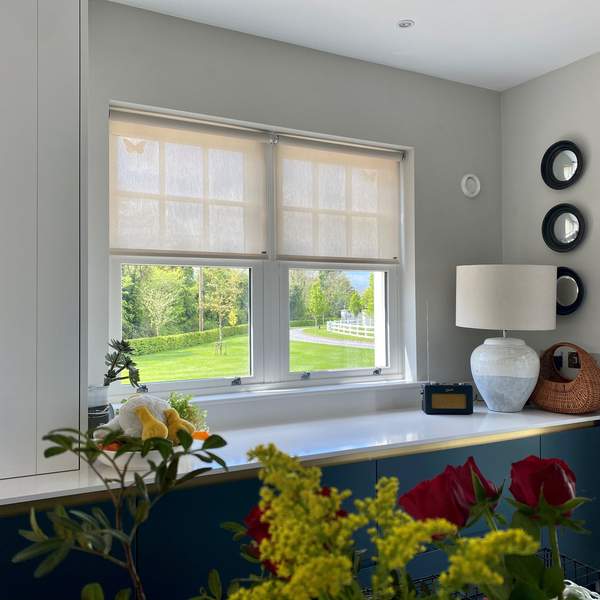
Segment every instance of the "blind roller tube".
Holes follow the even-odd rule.
[[[155,128],[155,136],[165,138],[171,137],[177,132],[202,133],[238,139],[245,139],[266,143],[270,143],[272,136],[267,133],[234,126],[212,124],[195,119],[163,115],[155,115],[150,113],[111,108],[110,113],[110,119],[113,129],[117,132],[121,125],[129,134],[137,128],[150,127]]]

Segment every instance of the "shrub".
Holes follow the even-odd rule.
[[[304,319],[302,320],[296,320],[290,321],[290,327],[300,327],[313,326],[314,324],[314,320],[312,319]]]
[[[206,424],[207,411],[199,409],[198,407],[191,403],[192,398],[192,394],[184,394],[173,392],[169,395],[168,400],[169,404],[177,411],[180,417],[192,423],[198,431],[208,430],[207,423]]]
[[[204,330],[206,331],[144,338],[137,338],[128,340],[130,345],[138,356],[191,347],[202,344],[214,342],[218,341],[219,337],[218,329]],[[248,324],[242,324],[242,325],[223,327],[223,336],[228,337],[244,335],[248,335]]]

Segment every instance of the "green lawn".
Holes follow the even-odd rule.
[[[140,356],[136,357],[136,362],[140,370],[142,382],[196,379],[214,377],[231,377],[248,375],[249,357],[248,336],[238,336],[225,339],[225,351],[221,356],[214,353],[214,343],[204,344],[188,348]],[[312,371],[372,367],[374,363],[374,350],[366,348],[350,348],[305,342],[292,342],[290,349],[292,371]]]

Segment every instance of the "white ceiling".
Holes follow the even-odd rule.
[[[600,0],[114,0],[121,3],[217,26],[377,63],[497,90],[503,90],[600,51]],[[396,23],[403,18],[415,19],[416,27],[400,31]]]

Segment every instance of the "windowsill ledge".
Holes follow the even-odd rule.
[[[351,392],[368,392],[380,389],[395,389],[406,390],[420,388],[422,384],[418,382],[410,382],[406,380],[394,378],[395,379],[383,379],[376,381],[368,381],[336,383],[325,383],[300,386],[284,385],[270,388],[262,387],[258,389],[244,389],[236,391],[207,394],[193,394],[193,401],[201,403],[203,407],[207,408],[214,404],[238,402],[242,400],[247,401],[259,401],[271,397],[292,397]]]
[[[275,425],[305,421],[313,421],[344,416],[362,415],[397,409],[418,407],[420,400],[419,391],[421,384],[400,379],[382,379],[377,381],[363,381],[315,384],[303,386],[279,386],[271,388],[249,389],[232,392],[206,395],[194,395],[193,400],[198,407],[208,410],[208,424],[214,430],[235,429]]]

